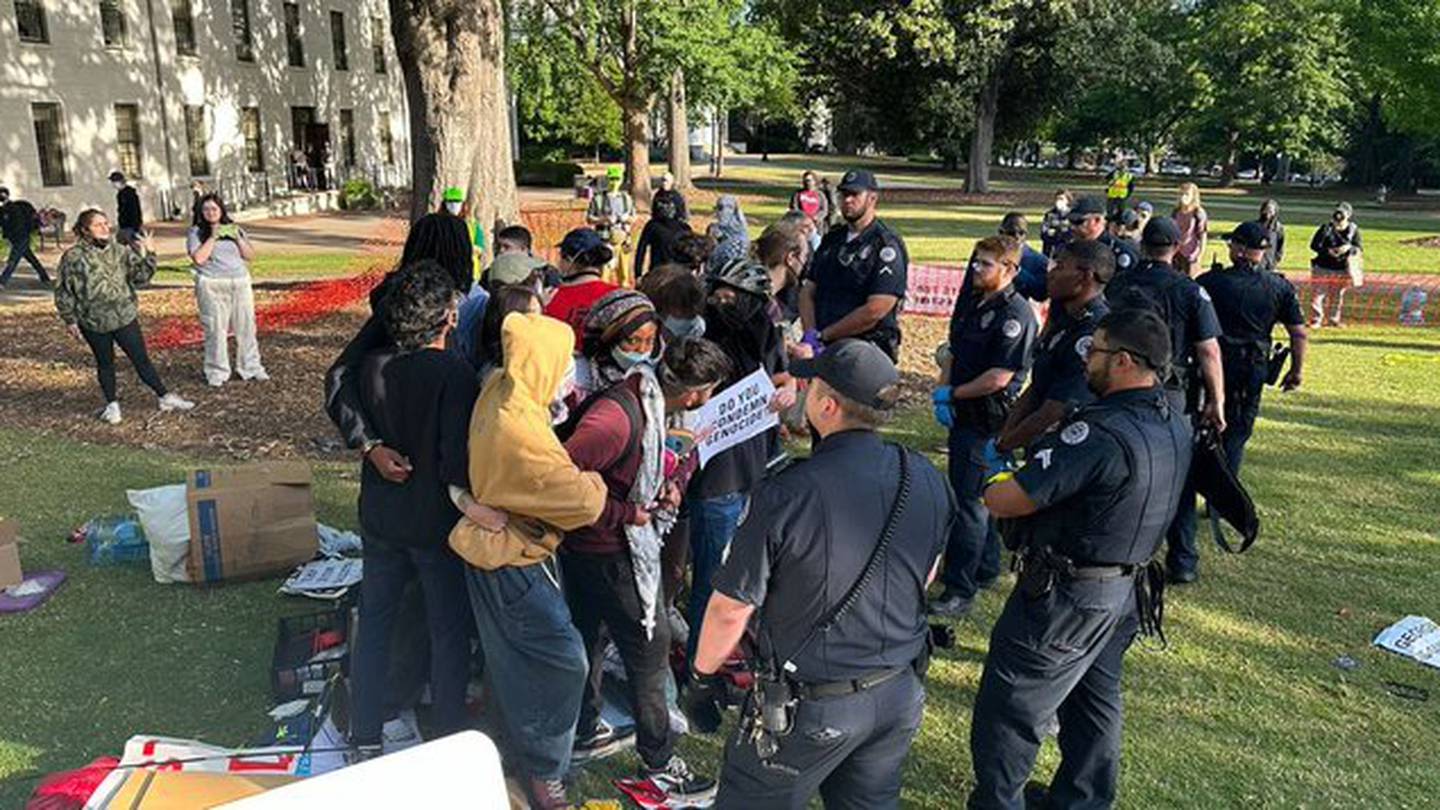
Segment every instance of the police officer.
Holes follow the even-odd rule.
[[[1122,156],[1117,153],[1115,157],[1114,168],[1106,175],[1106,208],[1108,216],[1114,217],[1124,210],[1128,201],[1133,194],[1135,183],[1135,176]]]
[[[855,337],[874,344],[894,361],[897,357],[901,338],[898,315],[907,286],[908,254],[902,238],[876,217],[879,185],[871,172],[862,169],[846,172],[839,185],[838,207],[847,225],[833,228],[824,237],[803,280],[800,297],[800,315],[805,328],[804,341],[816,349],[845,337]]]
[[[901,767],[922,718],[928,634],[923,597],[944,544],[954,505],[944,477],[921,455],[883,441],[876,433],[897,402],[899,375],[894,365],[873,345],[853,339],[839,341],[814,361],[796,361],[790,372],[813,381],[805,402],[805,415],[821,438],[812,459],[797,463],[754,491],[725,563],[716,574],[686,697],[686,709],[699,730],[714,731],[724,686],[714,674],[735,647],[753,616],[758,613],[756,653],[763,667],[739,728],[726,746],[717,802],[719,808],[805,808],[818,790],[827,808],[895,808],[898,804]],[[838,604],[851,606],[833,619]]]
[[[1013,211],[1004,215],[998,229],[998,234],[1016,240],[1021,246],[1020,271],[1015,281],[1015,288],[1025,297],[1034,301],[1043,301],[1047,299],[1046,278],[1049,261],[1046,254],[1032,248],[1027,242],[1028,230],[1028,221],[1022,212]]]
[[[1271,336],[1276,323],[1284,325],[1290,337],[1291,365],[1282,382],[1282,390],[1289,391],[1301,387],[1308,337],[1295,289],[1284,277],[1267,269],[1270,245],[1265,226],[1258,222],[1245,222],[1228,235],[1232,267],[1214,270],[1198,276],[1197,283],[1210,294],[1223,334],[1220,341],[1226,392],[1225,431],[1221,438],[1230,469],[1238,475],[1245,444],[1252,433],[1263,389],[1269,375]]]
[[[1180,241],[1180,230],[1171,217],[1155,217],[1147,224],[1141,238],[1145,261],[1131,273],[1117,273],[1105,292],[1112,309],[1150,309],[1169,326],[1172,355],[1169,376],[1163,381],[1177,409],[1196,416],[1222,432],[1225,428],[1225,392],[1218,339],[1222,332],[1209,293],[1171,265]],[[1187,487],[1168,537],[1167,566],[1171,582],[1178,584],[1193,582],[1197,576],[1198,552],[1195,542],[1195,497],[1193,487]]]
[[[1002,454],[1027,446],[1058,423],[1073,409],[1090,403],[1095,397],[1087,385],[1085,368],[1095,326],[1110,310],[1103,291],[1114,270],[1114,255],[1099,242],[1072,242],[1059,248],[1046,279],[1051,304],[1050,315],[1037,342],[1030,384],[1013,408],[997,441],[997,447]]]
[[[975,246],[969,271],[972,277],[971,293],[958,298],[949,328],[949,361],[932,396],[936,420],[948,429],[949,479],[957,497],[958,511],[947,548],[942,581],[945,588],[930,608],[937,615],[955,617],[967,613],[977,591],[991,584],[1000,574],[1000,539],[980,500],[988,458],[995,453],[994,442],[1022,388],[1032,360],[1032,347],[1038,330],[1032,307],[1015,289],[1020,253],[1017,241],[999,236],[983,239]]]
[[[1115,255],[1115,270],[1117,274],[1133,269],[1140,263],[1140,256],[1133,244],[1125,240],[1116,239],[1107,229],[1104,203],[1097,197],[1088,195],[1079,198],[1070,210],[1069,219],[1071,226],[1070,241],[1098,241],[1110,248]]]
[[[1032,447],[1027,463],[1016,472],[998,474],[985,491],[985,503],[996,516],[1015,521],[1007,527],[1007,543],[1017,546],[1022,566],[1017,582],[994,628],[974,710],[970,744],[976,783],[968,807],[1018,809],[1046,724],[1058,718],[1061,762],[1047,793],[1050,807],[1110,807],[1114,802],[1122,732],[1120,681],[1122,658],[1138,631],[1159,631],[1152,588],[1163,588],[1163,580],[1150,562],[1175,512],[1190,462],[1192,439],[1188,421],[1173,407],[1160,382],[1171,353],[1166,325],[1151,312],[1117,311],[1103,318],[1095,332],[1086,365],[1088,382],[1100,398]]]

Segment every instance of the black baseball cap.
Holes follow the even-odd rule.
[[[870,171],[863,169],[856,169],[845,172],[838,186],[839,191],[879,191],[878,181]]]
[[[1105,205],[1099,197],[1092,195],[1086,195],[1077,199],[1072,205],[1068,213],[1069,221],[1073,223],[1079,222],[1091,216],[1104,216],[1106,211]]]
[[[126,179],[124,174],[118,170],[116,171],[112,171],[108,177],[111,182],[124,182]]]
[[[1179,245],[1181,237],[1179,227],[1171,217],[1165,216],[1159,216],[1150,218],[1142,232],[1142,244],[1159,247],[1165,247]]]
[[[1264,249],[1270,246],[1268,235],[1264,228],[1256,222],[1251,221],[1242,223],[1226,236],[1227,240],[1249,250],[1255,250]]]
[[[567,233],[559,246],[563,257],[574,257],[605,244],[604,240],[594,228],[583,227],[574,229]]]
[[[823,354],[809,360],[794,360],[790,366],[790,374],[801,379],[821,379],[845,397],[863,405],[882,410],[892,409],[897,401],[899,373],[895,365],[879,348],[868,342],[852,338],[841,340],[827,347]]]

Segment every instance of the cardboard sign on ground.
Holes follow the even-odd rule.
[[[22,584],[24,577],[20,563],[18,547],[19,535],[19,528],[18,523],[0,517],[0,589],[6,588]]]
[[[285,572],[314,556],[317,546],[311,471],[304,462],[268,462],[235,467],[193,470],[187,477],[187,507],[190,526],[190,548],[187,570],[193,583],[260,577]]]
[[[216,807],[267,791],[296,781],[297,777],[269,775],[247,775],[133,770],[117,772],[120,784],[113,794],[90,805],[101,810],[191,810],[202,807]]]

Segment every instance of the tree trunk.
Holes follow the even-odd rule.
[[[1225,188],[1234,184],[1238,171],[1238,161],[1239,155],[1238,148],[1239,132],[1231,130],[1227,135],[1226,155],[1223,163],[1219,185]]]
[[[993,150],[995,124],[998,113],[998,98],[1002,71],[996,66],[986,80],[976,100],[975,125],[971,140],[966,172],[965,191],[970,194],[988,193],[989,189],[990,164]]]
[[[649,152],[649,100],[630,99],[622,108],[625,134],[625,171],[631,194],[637,205],[648,205],[651,197],[651,186]]]
[[[405,84],[410,115],[412,178],[411,220],[437,209],[444,187],[455,186],[467,188],[467,207],[488,230],[498,222],[514,223],[519,218],[512,159],[509,114],[504,79],[504,20],[499,0],[389,0],[392,33]]]
[[[716,131],[717,137],[715,160],[716,169],[714,174],[717,178],[723,175],[725,155],[725,147],[728,140],[728,111],[717,111]]]
[[[668,161],[669,169],[675,180],[675,189],[680,190],[689,190],[693,185],[690,157],[689,130],[683,71],[677,67],[672,78],[670,92],[667,97]]]

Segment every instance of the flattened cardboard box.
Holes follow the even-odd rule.
[[[234,467],[193,470],[187,477],[187,503],[191,537],[187,570],[194,583],[259,577],[285,572],[316,555],[317,545],[311,470],[305,462],[270,462]]]
[[[98,806],[102,810],[188,810],[217,807],[297,781],[297,777],[265,775],[243,775],[132,770],[115,794]]]
[[[19,557],[18,545],[19,537],[19,523],[0,517],[0,589],[11,587],[21,584],[24,579]]]

